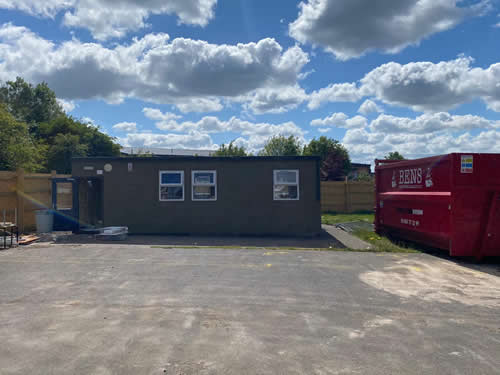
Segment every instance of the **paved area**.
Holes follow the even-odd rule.
[[[142,245],[35,245],[25,248],[0,251],[0,369],[2,374],[312,374],[496,374],[500,372],[500,279],[498,265],[476,266],[456,263],[423,254],[386,254],[339,252],[191,249],[165,249]]]
[[[129,235],[125,241],[118,241],[122,244],[132,244],[137,245],[141,244],[152,245],[175,246],[195,246],[246,247],[279,247],[302,248],[344,248],[345,246],[327,231],[323,229],[319,236],[309,237],[287,237],[265,236],[212,236],[190,235]],[[101,240],[94,235],[82,234],[73,234],[70,232],[56,232],[49,235],[43,235],[43,241],[48,242],[53,242],[61,244],[87,244],[91,243],[100,244],[109,243],[111,242]]]
[[[331,225],[327,225],[323,224],[322,227],[325,231],[340,242],[344,248],[354,249],[355,250],[367,250],[372,249],[372,245],[345,231],[336,227]]]

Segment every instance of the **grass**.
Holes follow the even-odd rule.
[[[392,239],[384,236],[380,236],[372,231],[361,229],[359,229],[355,231],[354,230],[353,235],[369,243],[374,247],[372,251],[377,252],[402,253],[417,253],[422,252],[410,244],[404,241]]]
[[[334,225],[336,224],[350,222],[360,221],[364,222],[373,223],[374,219],[374,214],[366,212],[362,212],[358,213],[346,214],[326,213],[321,216],[322,224]]]
[[[357,229],[351,234],[371,244],[374,248],[369,251],[376,252],[403,253],[416,253],[420,251],[412,245],[404,241],[393,239],[379,235],[370,230],[364,229]],[[367,212],[360,212],[358,213],[346,214],[326,213],[322,215],[322,223],[325,224],[333,225],[341,223],[354,222],[359,222],[374,223],[374,214]]]

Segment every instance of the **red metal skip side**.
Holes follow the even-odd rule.
[[[440,156],[414,160],[393,162],[382,160],[376,160],[376,201],[375,228],[378,233],[389,233],[431,246],[448,250],[450,255],[478,257],[500,255],[500,154],[449,154]]]

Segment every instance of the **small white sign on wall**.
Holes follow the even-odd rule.
[[[102,175],[103,174],[103,170],[97,170],[97,175]]]

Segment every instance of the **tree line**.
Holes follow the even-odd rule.
[[[292,136],[277,135],[272,137],[265,143],[263,148],[256,156],[319,156],[321,160],[321,165],[320,176],[322,180],[344,180],[351,170],[351,160],[347,149],[337,140],[324,136],[311,140],[308,144],[302,145],[298,137]],[[222,144],[213,156],[247,156],[252,154],[246,152],[244,147],[235,145],[234,141],[227,145]],[[385,159],[398,160],[404,160],[404,158],[399,152],[395,151],[385,156]],[[371,180],[372,176],[368,173],[364,174],[362,173],[357,176],[357,180]]]
[[[102,132],[95,126],[66,114],[58,102],[55,94],[45,82],[34,86],[18,76],[15,81],[8,81],[0,86],[0,170],[14,170],[22,168],[29,172],[48,172],[55,169],[60,173],[71,173],[71,158],[78,157],[120,156],[120,146],[114,138]],[[348,151],[339,141],[323,136],[303,146],[298,137],[278,135],[270,138],[257,156],[319,156],[321,160],[321,180],[341,180],[347,176],[351,168],[351,162]],[[244,148],[232,142],[227,145],[222,144],[216,152],[214,156],[246,156],[250,154]],[[386,159],[404,160],[403,156],[396,151],[386,155]]]
[[[22,168],[30,172],[48,172],[55,169],[60,173],[71,173],[71,157],[102,156],[120,156],[120,145],[116,143],[114,139],[100,131],[96,126],[76,119],[66,114],[57,101],[55,93],[44,83],[33,86],[19,77],[14,81],[7,81],[0,88],[0,170],[13,170]]]

